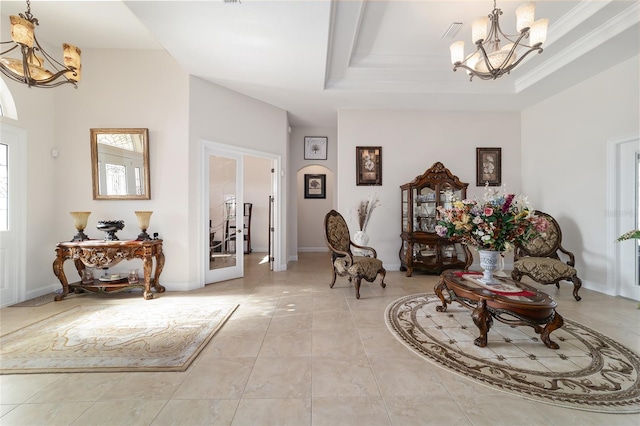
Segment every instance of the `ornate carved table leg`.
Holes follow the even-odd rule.
[[[550,339],[551,332],[561,327],[564,323],[562,316],[555,311],[552,321],[546,324],[542,331],[541,335],[541,339],[548,348],[554,349],[558,349],[559,345],[555,342]]]
[[[480,336],[474,340],[474,345],[481,347],[487,347],[487,337],[492,321],[491,315],[489,311],[486,306],[486,300],[481,298],[478,302],[477,307],[473,310],[472,314],[472,318],[474,322],[480,331]]]
[[[156,266],[154,278],[154,287],[157,292],[161,293],[165,292],[165,286],[160,285],[159,278],[164,266],[165,261],[165,257],[163,253],[162,248],[160,248],[156,256]]]
[[[151,275],[153,263],[153,258],[151,254],[145,253],[145,256],[143,260],[144,285],[143,296],[145,300],[153,299],[153,294],[151,291]]]
[[[441,312],[446,312],[447,308],[447,302],[443,293],[443,290],[449,291],[445,283],[443,278],[440,278],[440,280],[436,286],[434,288],[435,293],[439,298],[441,300],[442,304],[441,306],[436,306],[436,311]]]
[[[59,294],[54,297],[54,301],[59,301],[63,299],[69,292],[69,288],[68,283],[66,276],[64,272],[63,264],[65,259],[60,249],[56,249],[56,258],[53,263],[53,271],[55,275],[59,280],[62,286],[63,291],[62,294]]]

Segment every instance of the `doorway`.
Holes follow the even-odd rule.
[[[280,168],[280,160],[278,156],[205,141],[202,152],[203,185],[204,251],[204,283],[208,284],[243,277],[247,259],[264,263],[276,264],[280,254],[281,228],[277,226],[281,204],[278,195]],[[245,258],[250,252],[252,256]]]
[[[640,228],[640,135],[632,137],[610,141],[608,170],[609,186],[609,196],[608,205],[609,225],[608,240],[613,241],[622,234],[631,230]],[[616,294],[636,300],[640,300],[640,240],[628,240],[620,242],[612,242],[610,251],[613,265],[613,270],[608,279],[616,284]]]
[[[3,123],[1,127],[0,138],[0,307],[8,306],[24,298],[25,291],[26,257],[24,242],[26,238],[26,224],[24,219],[26,215],[26,202],[25,198],[26,190],[26,177],[24,172],[26,168],[26,132],[22,129]]]

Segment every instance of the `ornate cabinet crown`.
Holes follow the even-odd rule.
[[[401,263],[401,270],[407,270],[406,276],[411,276],[414,269],[438,274],[447,269],[468,269],[473,260],[470,252],[466,246],[438,236],[435,232],[438,218],[438,207],[450,208],[454,200],[461,200],[466,198],[466,190],[469,184],[460,181],[458,177],[454,175],[440,162],[436,162],[421,175],[417,176],[414,180],[401,186],[402,230],[401,235],[402,243],[399,254]]]

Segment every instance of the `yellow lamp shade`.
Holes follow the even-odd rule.
[[[34,40],[34,24],[31,22],[21,17],[12,15],[10,16],[11,30],[12,40],[22,45],[32,48]]]

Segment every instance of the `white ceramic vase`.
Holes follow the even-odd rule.
[[[483,270],[483,274],[482,281],[486,284],[492,284],[497,283],[493,276],[494,271],[499,270],[500,258],[500,251],[484,250],[478,250],[479,255],[480,265]]]
[[[360,230],[353,235],[352,239],[354,243],[360,246],[368,246],[369,240],[369,236],[365,232]],[[365,256],[371,253],[367,250],[353,249],[353,253],[360,256]]]

